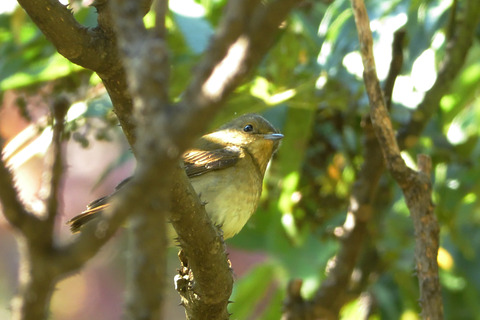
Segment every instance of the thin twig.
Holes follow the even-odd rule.
[[[276,36],[280,31],[281,24],[287,17],[289,12],[299,3],[295,0],[278,0],[266,2],[255,0],[244,1],[240,0],[232,0],[227,3],[224,14],[215,35],[212,40],[204,58],[197,68],[180,104],[194,114],[196,121],[189,124],[189,129],[202,134],[206,127],[203,123],[212,118],[214,114],[236,87],[241,84],[258,64],[275,42]]]
[[[167,36],[168,31],[165,24],[165,19],[168,12],[169,5],[169,1],[167,0],[158,0],[154,2],[155,8],[154,6],[155,16],[155,30],[156,38],[161,39],[165,41]]]
[[[394,33],[394,39],[392,45],[392,59],[390,65],[389,71],[384,85],[383,91],[387,106],[387,110],[390,110],[393,91],[395,82],[397,78],[401,71],[403,64],[403,57],[404,41],[406,34],[405,29],[401,28]]]
[[[52,228],[52,232],[49,233],[53,236],[53,230],[54,222],[58,212],[59,199],[58,195],[61,183],[61,179],[63,174],[62,139],[64,128],[64,120],[67,112],[70,106],[70,102],[65,97],[58,97],[53,103],[52,112],[54,120],[52,143],[50,153],[48,157],[48,162],[47,179],[43,182],[48,183],[46,195],[46,211],[47,219]]]

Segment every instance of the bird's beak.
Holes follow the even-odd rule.
[[[278,133],[274,133],[272,134],[266,134],[262,137],[265,139],[274,141],[282,139],[285,136],[282,134]]]

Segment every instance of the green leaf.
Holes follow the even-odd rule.
[[[213,33],[213,28],[205,17],[206,12],[203,7],[192,0],[178,0],[170,2],[170,8],[173,13],[174,19],[180,30],[186,42],[192,51],[196,54],[202,53],[206,48]]]
[[[238,319],[248,319],[254,312],[258,304],[264,299],[268,289],[271,285],[276,273],[279,268],[270,262],[268,262],[257,266],[246,275],[237,281],[231,298],[233,302],[229,307],[229,311],[233,314],[233,318]]]

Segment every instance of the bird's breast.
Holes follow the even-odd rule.
[[[247,157],[242,159],[235,165],[225,169],[210,172],[200,176],[191,178],[192,186],[199,195],[201,200],[206,203],[205,208],[214,224],[221,226],[224,233],[224,238],[228,238],[232,237],[240,231],[257,208],[258,203],[261,194],[263,177],[259,176],[258,170],[255,169],[253,161]]]

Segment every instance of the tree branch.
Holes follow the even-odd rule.
[[[47,165],[48,169],[47,174],[43,176],[46,187],[45,193],[46,201],[46,216],[48,221],[48,225],[53,228],[58,212],[58,207],[59,203],[58,194],[60,188],[63,171],[62,142],[62,138],[64,130],[64,123],[66,114],[70,106],[70,102],[65,97],[58,97],[53,103],[52,111],[54,123],[53,124],[53,133],[51,150],[47,160]],[[53,236],[53,229],[46,233]]]
[[[206,128],[203,124],[206,120],[211,119],[214,113],[236,87],[244,81],[246,76],[255,68],[274,43],[281,24],[286,18],[288,14],[299,2],[294,0],[278,0],[265,3],[255,0],[246,1],[236,0],[228,2],[217,32],[213,38],[203,60],[197,68],[193,78],[186,90],[180,106],[189,110],[197,121],[190,123],[189,128],[194,132],[201,133]]]
[[[387,110],[390,110],[393,91],[395,82],[397,78],[401,71],[403,64],[403,59],[404,41],[406,34],[406,30],[402,28],[394,32],[394,38],[392,46],[392,59],[390,65],[389,71],[385,82],[383,90],[387,106]]]
[[[145,29],[143,22],[144,11],[140,5],[136,6],[129,4],[128,0],[117,0],[111,9],[114,14],[117,31],[118,42],[119,48],[123,55],[124,64],[128,74],[129,86],[131,94],[137,98],[136,107],[138,110],[136,117],[138,121],[151,121],[150,117],[156,110],[165,110],[168,106],[168,88],[169,74],[168,51],[164,39],[155,37],[155,33]]]
[[[351,193],[350,202],[346,221],[343,227],[343,234],[341,237],[341,247],[335,260],[335,264],[330,271],[326,280],[321,286],[314,299],[315,308],[316,310],[315,315],[318,316],[321,309],[328,310],[333,314],[337,316],[343,305],[350,300],[349,290],[352,272],[356,264],[368,234],[367,226],[378,213],[373,212],[375,197],[379,181],[384,171],[384,161],[370,121],[365,121],[364,126],[365,137],[364,162],[359,172]]]
[[[19,4],[23,7],[33,21],[45,35],[48,40],[54,45],[59,53],[71,61],[84,67],[96,71],[102,70],[109,66],[105,66],[105,49],[109,47],[108,40],[103,38],[98,30],[91,30],[78,23],[69,9],[56,0],[18,0]]]
[[[417,272],[420,288],[420,302],[422,309],[422,314],[425,319],[443,319],[443,306],[438,274],[437,258],[439,243],[439,228],[434,214],[431,196],[431,189],[430,178],[422,171],[416,172],[407,167],[400,155],[400,150],[397,144],[376,73],[375,62],[373,56],[373,42],[367,12],[362,0],[352,0],[352,4],[360,42],[361,53],[364,66],[364,79],[371,106],[370,113],[375,131],[384,156],[387,167],[403,191],[407,205],[411,213],[414,224],[416,238],[415,253]],[[426,167],[424,158],[422,157],[422,168]]]
[[[135,119],[138,124],[135,148],[138,162],[137,177],[141,181],[148,181],[149,189],[143,199],[144,204],[132,212],[131,225],[129,229],[130,241],[130,261],[128,271],[127,294],[125,316],[130,319],[161,318],[163,307],[163,293],[165,288],[167,235],[165,221],[170,209],[170,192],[171,176],[165,172],[171,172],[181,153],[177,151],[178,147],[173,143],[167,128],[169,119],[167,118],[169,69],[167,48],[163,39],[156,37],[154,32],[146,31],[143,21],[144,11],[138,1],[118,0],[112,4],[112,15],[116,30],[119,47],[127,73],[130,91],[135,100]],[[164,21],[164,17],[157,17],[157,21]]]
[[[362,123],[364,130],[365,138],[363,142],[364,148],[363,156],[364,162],[357,176],[351,192],[350,201],[346,222],[341,228],[341,246],[335,258],[335,264],[329,271],[327,278],[322,284],[311,301],[305,301],[300,294],[302,283],[298,280],[292,280],[287,291],[287,299],[285,300],[282,320],[319,319],[337,319],[341,308],[354,297],[351,291],[351,274],[357,264],[361,252],[369,235],[367,225],[373,221],[378,221],[378,213],[373,210],[379,181],[384,171],[385,166],[380,146],[374,132],[372,124],[369,118],[365,118]],[[403,32],[396,32],[392,46],[393,55],[385,86],[385,95],[390,101],[394,83],[401,70],[403,58]],[[367,279],[368,274],[361,273]],[[360,292],[361,287],[356,290]]]
[[[154,5],[155,17],[155,30],[154,30],[157,38],[164,40],[166,39],[168,30],[167,29],[165,24],[166,18],[169,8],[169,1],[167,0],[158,0],[160,1],[155,1]],[[164,70],[162,71],[166,72],[169,70]]]
[[[90,29],[83,26],[76,21],[71,11],[57,0],[18,0],[19,3],[38,27],[53,44],[59,53],[72,62],[96,72],[102,80],[111,99],[114,109],[129,143],[133,146],[135,141],[135,125],[132,118],[132,99],[128,91],[125,73],[118,52],[117,45],[109,10],[109,1],[103,0],[98,0],[93,3],[97,10],[98,27]],[[144,0],[141,5],[145,13],[151,4],[151,0]]]
[[[300,289],[295,289],[300,283],[295,279],[287,291],[282,320],[292,320],[337,319],[341,309],[352,297],[349,291],[352,271],[356,265],[368,234],[367,226],[376,216],[372,210],[379,181],[384,169],[384,161],[370,121],[365,120],[364,125],[365,136],[364,147],[364,162],[358,174],[351,193],[350,202],[346,221],[342,227],[342,232],[340,236],[341,246],[335,258],[334,264],[329,271],[327,276],[311,301],[305,301],[300,294]]]
[[[112,201],[112,205],[107,209],[100,219],[94,220],[87,224],[77,238],[69,244],[56,249],[55,255],[59,265],[63,266],[65,272],[70,272],[79,268],[89,259],[95,255],[103,244],[107,242],[110,238],[124,222],[126,218],[130,216],[132,212],[145,210],[149,209],[149,204],[146,203],[150,197],[155,198],[152,194],[155,190],[150,192],[154,183],[146,178],[136,174],[129,183],[130,187],[119,190],[116,197]],[[155,176],[150,175],[154,181]]]
[[[186,309],[187,319],[206,319],[200,315],[208,315],[207,319],[228,319],[229,315],[227,309],[233,285],[233,280],[225,251],[223,240],[219,235],[216,228],[213,228],[212,223],[206,214],[204,205],[200,202],[196,192],[190,184],[183,168],[177,168],[173,182],[172,195],[174,209],[171,216],[171,222],[179,236],[177,240],[185,254],[180,256],[182,264],[180,275],[176,277],[176,288],[182,298],[182,303]]]
[[[9,221],[13,225],[20,231],[18,239],[20,255],[19,290],[18,296],[12,302],[12,319],[46,319],[48,312],[48,307],[51,295],[58,276],[62,271],[63,266],[56,264],[53,253],[53,232],[58,203],[57,195],[62,173],[62,161],[61,138],[63,131],[64,117],[69,106],[68,100],[62,98],[55,101],[53,106],[55,117],[55,121],[52,145],[49,151],[48,170],[46,192],[46,212],[41,212],[39,217],[27,211],[18,199],[18,195],[13,186],[13,180],[11,174],[2,160],[0,167],[0,199],[3,205],[5,215]]]

